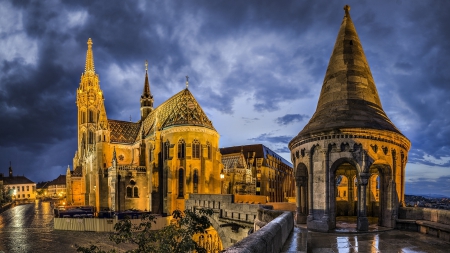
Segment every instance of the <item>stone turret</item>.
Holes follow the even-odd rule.
[[[368,231],[368,213],[377,213],[379,224],[388,227],[395,227],[396,208],[404,201],[404,190],[405,169],[410,142],[394,125],[383,110],[373,77],[356,30],[349,13],[350,8],[347,4],[344,8],[345,13],[325,75],[320,96],[315,113],[303,129],[290,141],[289,146],[294,167],[297,191],[297,222],[307,223],[308,229],[328,232],[336,228],[336,216],[357,216],[357,230]],[[335,196],[339,196],[341,190],[344,197],[337,201]],[[349,184],[339,186],[342,178]]]

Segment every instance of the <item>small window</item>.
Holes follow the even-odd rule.
[[[167,160],[169,159],[169,155],[170,143],[168,140],[164,145],[164,150],[163,154],[164,158],[163,160]]]
[[[184,159],[185,157],[185,142],[182,138],[180,141],[179,139],[178,146],[178,158],[180,159]]]
[[[135,186],[133,189],[134,189],[134,197],[137,198],[139,197],[139,194],[138,187]]]
[[[29,191],[29,186],[26,186],[27,191]]]
[[[30,194],[26,195],[29,197],[27,198],[30,198]]]
[[[89,110],[89,123],[94,123],[94,112],[91,110]]]
[[[200,142],[198,140],[194,140],[192,144],[192,157],[195,159],[199,159],[200,157]]]
[[[127,186],[126,191],[126,197],[131,198],[132,196],[132,188],[129,186]]]

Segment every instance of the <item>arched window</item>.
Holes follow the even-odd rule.
[[[86,122],[86,112],[85,111],[81,112],[81,116],[80,114],[81,120],[81,124],[87,123]]]
[[[197,159],[201,158],[200,157],[200,142],[198,140],[194,140],[192,144],[192,158]]]
[[[88,142],[89,144],[93,144],[94,142],[94,134],[90,129],[89,131]]]
[[[164,145],[164,151],[163,156],[164,154],[164,160],[168,160],[169,158],[169,154],[170,142],[168,141],[166,141]]]
[[[180,159],[184,159],[185,157],[185,141],[182,139],[180,139],[178,143],[178,158]]]
[[[193,191],[194,193],[198,193],[198,183],[199,179],[198,170],[196,169],[194,170],[193,179]]]
[[[94,122],[94,112],[91,110],[89,110],[89,121],[87,122],[92,123]]]
[[[136,186],[133,188],[134,192],[134,198],[138,198],[139,196],[138,186],[137,188]]]
[[[131,198],[132,196],[132,187],[128,186],[127,185],[126,192],[126,196],[127,198]]]
[[[207,159],[211,159],[212,155],[212,153],[211,146],[209,142],[207,142]]]
[[[184,198],[184,171],[181,167],[179,170],[178,176],[179,182],[178,181],[179,186],[178,187],[178,198]]]

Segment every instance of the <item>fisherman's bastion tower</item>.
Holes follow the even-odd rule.
[[[289,144],[296,183],[297,223],[307,223],[307,229],[326,232],[336,228],[336,218],[342,216],[356,216],[358,231],[367,231],[371,217],[377,219],[379,225],[394,228],[398,207],[404,200],[405,169],[410,142],[394,125],[383,110],[371,72],[362,47],[349,13],[351,7],[345,6],[345,13],[326,72],[316,110],[309,122]]]

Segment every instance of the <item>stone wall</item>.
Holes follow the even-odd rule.
[[[294,217],[292,212],[286,211],[288,212],[283,212],[277,217],[255,232],[223,251],[223,253],[276,253],[280,252],[289,235],[293,229],[294,225]],[[280,211],[260,210],[258,212],[258,217],[264,220],[269,219],[272,215],[276,215],[276,213],[280,213]]]
[[[415,207],[399,207],[398,218],[396,226],[397,229],[411,230],[425,234],[428,234],[450,242],[450,210],[443,210],[427,208]]]

